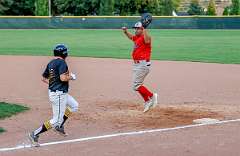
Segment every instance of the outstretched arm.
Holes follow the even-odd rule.
[[[134,35],[129,32],[128,31],[126,27],[122,27],[122,29],[125,35],[131,40],[132,40]]]
[[[151,42],[151,38],[146,29],[142,28],[143,29],[144,41],[144,42],[148,44],[149,43]]]

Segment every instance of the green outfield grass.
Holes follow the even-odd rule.
[[[5,130],[4,129],[0,127],[0,133],[4,132]]]
[[[123,34],[120,30],[0,30],[0,54],[5,55],[52,55],[51,50],[56,43],[66,43],[70,48],[70,56],[102,57],[121,58],[130,58],[130,53],[132,49],[133,45]],[[152,58],[159,60],[169,60],[192,61],[240,64],[240,30],[151,30],[150,33],[153,38],[153,51]]]
[[[5,118],[13,116],[11,115],[16,115],[17,113],[22,112],[30,109],[27,107],[15,104],[11,104],[3,102],[0,102],[0,119],[4,119]]]
[[[8,117],[12,117],[10,116],[15,115],[18,113],[23,112],[27,110],[29,110],[29,108],[28,107],[20,106],[22,105],[11,104],[3,102],[0,102],[0,119],[4,119]],[[5,131],[4,129],[0,127],[0,133],[4,132]]]

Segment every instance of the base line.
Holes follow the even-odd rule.
[[[69,140],[52,142],[40,144],[40,147],[54,145],[61,144],[65,144],[78,142],[82,142],[91,140],[95,140],[109,138],[117,137],[122,136],[138,135],[148,133],[162,132],[178,130],[183,129],[198,127],[210,125],[216,125],[228,123],[235,122],[239,122],[240,120],[240,119],[235,119],[233,120],[229,120],[221,121],[213,123],[195,124],[191,125],[182,126],[171,128],[156,129],[139,131],[122,133],[119,133],[107,135],[98,136],[82,138]],[[32,148],[32,146],[30,145],[18,145],[20,146],[5,148],[0,148],[0,152],[11,151],[13,151],[28,148]]]

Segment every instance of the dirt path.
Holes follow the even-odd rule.
[[[48,142],[92,136],[147,129],[172,127],[183,125],[191,124],[193,119],[204,117],[214,117],[222,120],[240,118],[239,112],[240,90],[240,65],[235,65],[158,61],[153,61],[152,70],[146,81],[146,85],[153,89],[160,94],[159,106],[155,109],[146,114],[142,113],[143,106],[141,98],[131,90],[131,60],[83,58],[69,58],[69,68],[78,75],[78,80],[71,83],[71,89],[70,94],[74,96],[80,103],[80,110],[69,121],[66,126],[66,130],[70,135],[66,138],[60,137],[51,131],[42,135],[39,142]],[[165,156],[179,153],[179,155],[202,155],[228,152],[236,154],[234,150],[238,150],[240,135],[236,129],[240,128],[240,123],[226,124],[226,125],[203,127],[196,129],[182,130],[175,132],[158,133],[141,136],[115,138],[78,144],[58,145],[35,149],[17,151],[4,153],[0,153],[0,155],[40,155],[52,155],[54,151],[61,155],[77,155],[80,147],[82,155],[96,155],[96,151],[102,155],[158,155],[163,152]],[[51,108],[49,104],[46,85],[40,81],[42,70],[51,57],[0,56],[0,64],[2,68],[2,74],[0,80],[0,101],[12,102],[26,105],[32,109],[23,114],[4,120],[0,120],[0,126],[6,128],[7,132],[0,135],[0,148],[15,146],[24,143],[28,143],[26,133],[37,127],[44,121],[51,117]],[[236,134],[231,138],[229,134]]]

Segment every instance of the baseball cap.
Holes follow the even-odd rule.
[[[142,27],[142,23],[141,22],[137,22],[132,28],[141,28]]]

